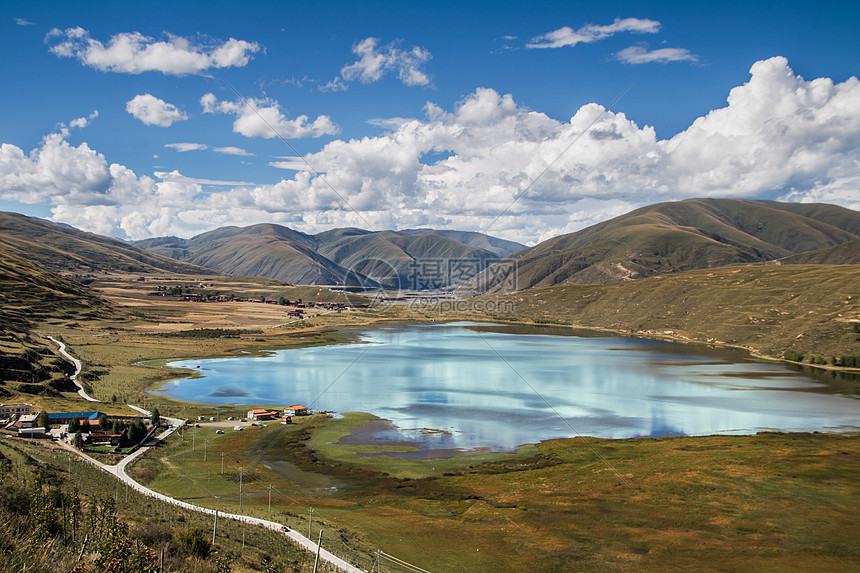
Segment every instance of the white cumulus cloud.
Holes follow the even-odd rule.
[[[200,100],[204,113],[220,113],[234,115],[233,131],[247,137],[260,137],[266,139],[281,137],[288,139],[334,135],[340,130],[327,115],[321,115],[312,121],[305,114],[292,119],[287,118],[280,110],[278,102],[273,100],[252,98],[241,101],[220,101],[211,93],[206,93]]]
[[[126,103],[126,111],[147,125],[153,125],[163,127],[170,127],[174,122],[188,120],[188,115],[184,113],[175,106],[164,101],[150,94],[142,94],[136,96]]]
[[[75,58],[85,65],[101,71],[135,74],[154,71],[170,75],[199,74],[211,68],[245,67],[254,54],[262,50],[258,43],[231,38],[225,42],[196,43],[184,37],[167,34],[166,40],[157,40],[137,32],[120,33],[111,37],[106,44],[91,37],[90,32],[80,27],[62,30],[54,28],[46,36],[45,41],[50,47],[50,51],[59,57]]]
[[[83,128],[89,125],[91,121],[99,116],[98,110],[94,110],[92,113],[85,117],[80,117],[73,120],[69,122],[69,127],[79,128]]]
[[[344,226],[387,228],[439,227],[478,230],[528,243],[578,229],[647,204],[696,197],[736,197],[811,202],[822,201],[860,210],[860,81],[852,77],[838,84],[828,78],[806,80],[793,72],[784,58],[776,57],[753,64],[749,81],[731,90],[725,106],[709,111],[671,139],[658,139],[653,127],[637,125],[622,113],[591,103],[582,106],[569,120],[559,120],[519,105],[512,95],[480,87],[449,110],[428,102],[423,119],[406,120],[382,135],[346,141],[337,139],[305,158],[323,175],[312,172],[299,157],[280,157],[269,165],[291,171],[285,179],[268,185],[187,177],[177,172],[139,176],[119,164],[108,165],[104,157],[84,143],[73,147],[63,133],[50,135],[29,154],[10,144],[0,146],[0,198],[52,205],[53,218],[88,230],[129,238],[171,234],[185,237],[217,226],[277,222],[309,233]],[[224,104],[213,97],[206,100],[214,112]]]
[[[378,38],[368,37],[354,45],[352,51],[359,58],[354,62],[344,66],[341,70],[340,75],[322,89],[327,90],[346,90],[347,82],[358,81],[365,84],[376,82],[389,73],[395,74],[401,82],[408,86],[424,86],[430,84],[430,78],[422,68],[433,57],[427,49],[417,46],[404,50],[399,47],[399,42],[393,42],[386,45],[380,46]]]

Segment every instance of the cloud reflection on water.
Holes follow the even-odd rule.
[[[736,354],[641,339],[563,336],[506,333],[482,327],[480,335],[466,323],[450,324],[385,326],[373,345],[339,345],[277,351],[265,356],[179,361],[170,366],[207,369],[203,378],[185,379],[164,386],[166,393],[176,398],[217,403],[242,403],[305,404],[315,409],[370,412],[387,419],[401,429],[429,428],[451,432],[436,440],[451,448],[489,447],[507,451],[516,445],[575,434],[612,438],[673,434],[752,433],[761,429],[818,430],[843,425],[860,426],[860,401],[845,397],[797,390],[821,387],[817,381],[779,365],[738,360]],[[324,395],[319,394],[345,371]],[[497,357],[496,350],[511,366]]]

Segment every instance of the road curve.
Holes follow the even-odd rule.
[[[231,519],[254,525],[258,525],[280,533],[283,524],[254,517],[223,512],[191,504],[165,495],[148,488],[137,482],[126,473],[126,468],[129,463],[146,452],[151,448],[184,424],[184,420],[173,418],[161,417],[173,426],[152,439],[115,465],[106,465],[76,449],[61,440],[60,446],[72,451],[90,463],[115,476],[130,487],[143,494],[186,509],[223,518]],[[321,547],[319,555],[321,559],[330,563],[348,573],[366,573]],[[318,549],[317,544],[294,530],[290,529],[283,534],[310,552],[316,553]],[[129,406],[140,413],[150,414],[145,410],[135,406]]]
[[[50,336],[47,336],[47,338],[59,345],[59,353],[69,360],[72,361],[75,366],[75,372],[69,378],[78,389],[78,394],[87,401],[94,402],[100,402],[100,401],[89,396],[85,391],[82,385],[77,382],[77,377],[82,368],[82,363],[71,355],[66,350],[66,345],[62,342]]]

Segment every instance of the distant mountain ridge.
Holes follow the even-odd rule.
[[[240,227],[223,227],[189,238],[159,237],[130,244],[18,214],[0,212],[0,248],[27,258],[50,270],[197,273],[215,271],[228,274],[263,276],[294,284],[335,285],[420,289],[466,286],[474,293],[493,293],[561,284],[605,284],[668,273],[744,263],[805,264],[858,264],[860,260],[860,212],[832,205],[736,199],[692,199],[647,206],[574,233],[554,237],[531,248],[509,241],[470,231],[411,229],[400,231],[371,231],[355,228],[338,228],[312,235],[271,223]],[[512,284],[504,270],[516,267],[516,282]]]
[[[276,224],[260,224],[247,227],[224,227],[187,239],[163,237],[138,241],[135,245],[161,255],[231,274],[264,276],[295,284],[315,284],[401,288],[431,288],[442,287],[467,277],[452,273],[450,261],[465,261],[472,265],[472,273],[479,271],[500,258],[525,247],[517,243],[473,232],[418,229],[403,231],[371,231],[355,228],[340,228],[310,235]]]
[[[26,259],[54,272],[71,271],[86,272],[101,271],[143,273],[166,272],[184,274],[212,274],[209,270],[147,251],[125,242],[82,231],[66,225],[58,224],[16,213],[0,212],[0,248]]]
[[[647,206],[580,231],[556,237],[519,252],[497,265],[516,263],[516,289],[568,284],[604,284],[674,272],[722,266],[731,264],[764,262],[854,242],[860,234],[860,213],[834,205],[789,203],[739,199],[691,199]],[[492,293],[505,291],[510,285],[493,278],[496,267],[491,267],[472,281],[479,291]]]
[[[426,234],[433,234],[448,238],[465,244],[492,252],[501,258],[508,256],[525,248],[523,244],[487,235],[479,232],[448,230],[438,230],[422,228],[418,229],[410,229],[398,231],[399,233],[415,235]]]

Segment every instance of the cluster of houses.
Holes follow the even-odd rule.
[[[295,405],[284,408],[283,411],[260,408],[249,410],[247,413],[247,419],[256,421],[263,420],[272,420],[279,419],[286,423],[292,423],[292,416],[304,416],[312,413],[307,407],[300,405]]]
[[[302,316],[303,309],[314,308],[321,308],[327,310],[343,311],[349,308],[345,303],[335,302],[304,302],[300,299],[294,300],[263,298],[241,298],[231,294],[217,294],[181,292],[189,287],[175,287],[171,288],[159,286],[156,291],[149,292],[147,296],[168,297],[175,297],[188,302],[205,302],[209,303],[230,302],[247,302],[263,304],[278,304],[296,308],[288,312],[288,316]]]
[[[140,418],[126,417],[114,417],[110,419],[103,413],[96,411],[64,412],[47,413],[47,419],[38,412],[34,412],[32,404],[0,404],[0,423],[6,432],[22,437],[32,438],[71,439],[72,434],[80,433],[83,443],[90,445],[107,444],[118,446],[123,440],[123,433],[115,433],[110,430],[119,418],[126,424],[131,420],[136,420]],[[47,426],[43,424],[47,420]]]

